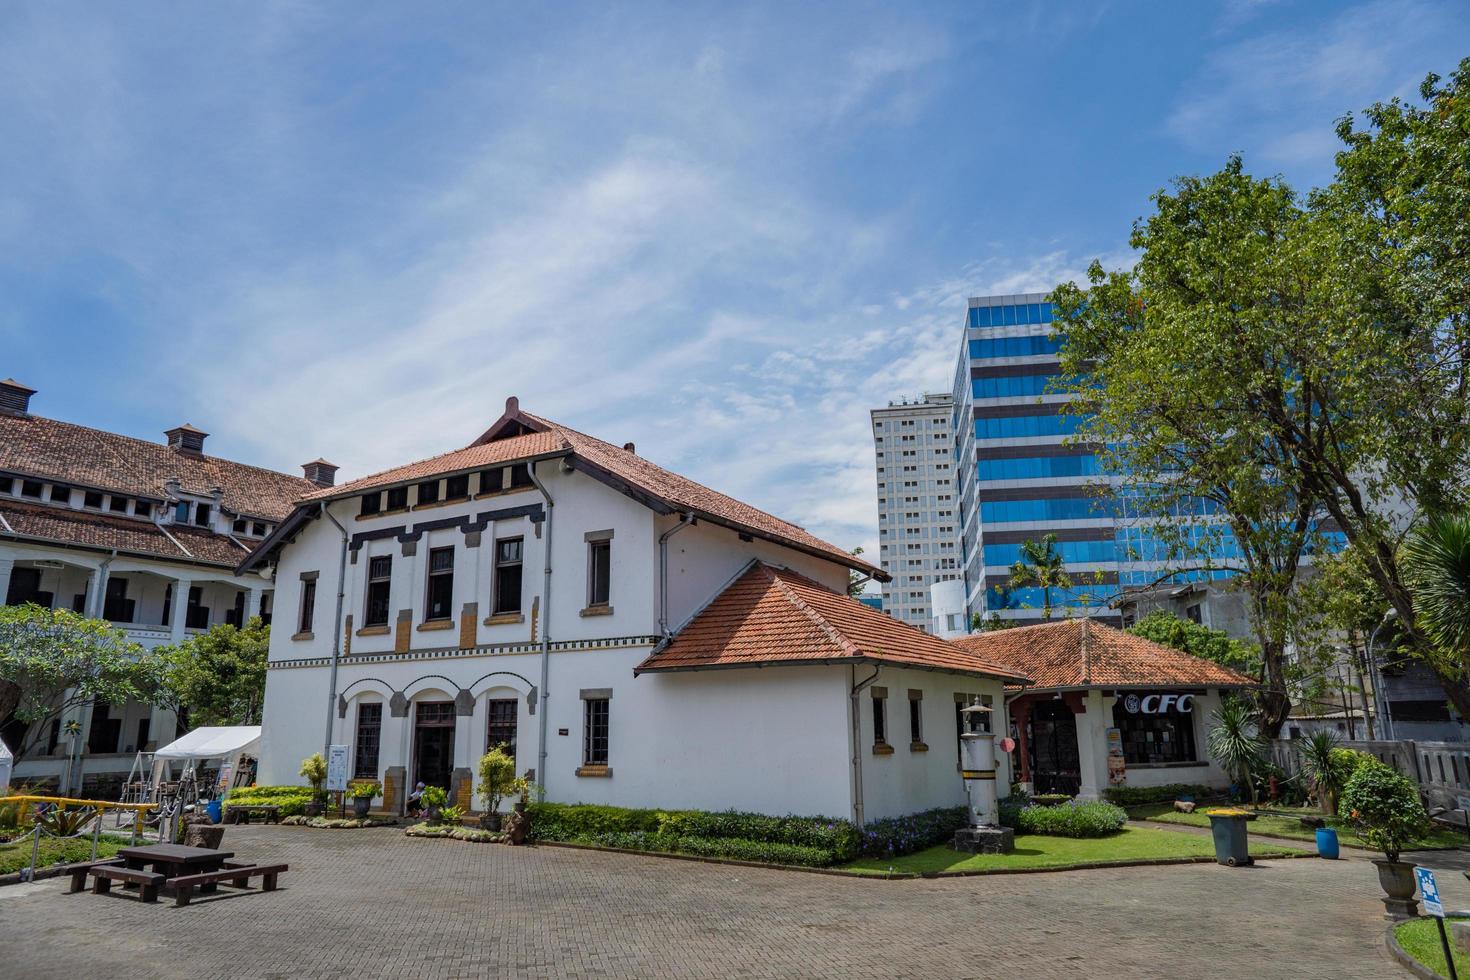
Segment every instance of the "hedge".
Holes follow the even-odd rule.
[[[839,860],[830,849],[737,838],[719,838],[634,831],[593,834],[577,838],[571,842],[643,851],[688,854],[701,856],[813,867],[825,867]]]
[[[1056,806],[1029,805],[1014,811],[1014,827],[1018,833],[1079,838],[1102,837],[1120,830],[1127,821],[1126,811],[1113,803],[1099,802],[1072,802]]]
[[[1166,784],[1161,786],[1145,787],[1108,787],[1103,792],[1104,799],[1108,802],[1125,807],[1172,801],[1186,797],[1197,799],[1220,795],[1221,791],[1199,784]]]
[[[857,855],[858,833],[849,821],[820,817],[774,816],[733,811],[717,812],[623,808],[597,805],[536,803],[529,806],[532,839],[602,843],[606,835],[633,834],[646,841],[655,837],[697,841],[725,840],[819,850],[831,856],[827,863],[850,859]],[[642,847],[646,849],[669,850],[673,848]]]
[[[871,821],[861,829],[860,853],[864,856],[885,857],[906,855],[952,840],[955,832],[968,824],[968,813],[964,806],[933,809],[899,817]]]
[[[283,817],[303,814],[306,806],[312,799],[312,791],[310,787],[298,786],[257,786],[232,790],[225,802],[224,807],[252,805],[275,805],[280,807],[279,815]]]

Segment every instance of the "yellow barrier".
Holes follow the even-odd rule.
[[[135,810],[134,833],[142,833],[144,814],[149,810],[156,808],[157,804],[139,804],[57,797],[25,795],[0,796],[0,807],[15,803],[42,803],[57,804],[62,810],[69,806],[88,806],[98,810],[115,809],[128,809]]]

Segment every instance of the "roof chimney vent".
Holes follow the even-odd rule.
[[[320,487],[330,487],[334,485],[336,473],[339,467],[321,458],[302,464],[305,479]]]
[[[624,450],[630,453],[636,454],[636,451],[634,442],[630,441],[624,444],[623,447]]]
[[[27,417],[29,413],[28,406],[30,398],[36,391],[16,381],[12,378],[8,378],[0,382],[0,414],[4,414]]]
[[[183,425],[166,431],[169,448],[193,455],[202,455],[202,449],[207,433],[187,423]]]

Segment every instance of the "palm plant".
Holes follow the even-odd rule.
[[[1308,776],[1316,790],[1320,806],[1325,813],[1336,813],[1336,797],[1342,788],[1343,776],[1343,767],[1336,753],[1338,740],[1334,732],[1323,730],[1313,733],[1298,746],[1303,772]]]
[[[1011,566],[1008,588],[1035,586],[1042,589],[1043,599],[1043,619],[1049,619],[1051,614],[1051,593],[1054,588],[1067,589],[1073,585],[1065,570],[1065,563],[1056,546],[1056,534],[1048,533],[1039,541],[1030,538],[1019,545],[1020,559]]]
[[[1207,747],[1211,755],[1237,784],[1246,787],[1254,804],[1256,797],[1255,789],[1251,781],[1251,770],[1262,763],[1267,745],[1260,734],[1250,705],[1244,700],[1232,699],[1223,703],[1213,716],[1214,726],[1207,735]]]
[[[1452,655],[1461,663],[1470,658],[1470,514],[1462,513],[1432,518],[1411,535],[1404,549],[1404,561],[1414,606],[1415,618],[1431,642],[1444,653]]]

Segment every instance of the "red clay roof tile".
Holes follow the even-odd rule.
[[[830,590],[796,572],[756,562],[638,667],[634,673],[687,669],[735,668],[782,664],[862,662],[996,677],[1012,683],[1027,683],[1027,675],[988,660],[874,610],[852,598]]]
[[[1129,687],[1256,687],[1255,680],[1217,664],[1083,617],[969,635],[952,641],[956,645],[986,659],[1033,677],[1033,690]]]
[[[0,540],[12,538],[65,543],[98,550],[116,550],[124,554],[164,558],[182,562],[214,564],[234,568],[250,550],[229,537],[182,525],[171,525],[167,533],[151,522],[4,500],[0,505]]]

